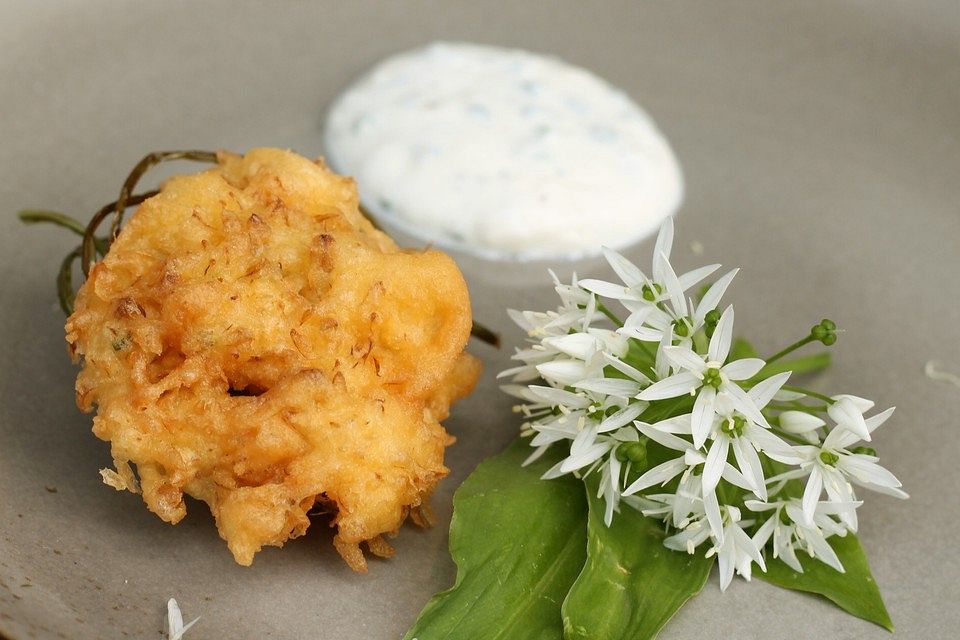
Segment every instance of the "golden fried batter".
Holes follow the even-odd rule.
[[[438,251],[404,252],[360,214],[354,182],[291,152],[259,148],[242,157],[223,153],[215,169],[169,180],[158,195],[142,203],[81,289],[65,329],[72,354],[84,362],[76,384],[78,407],[87,412],[97,407],[93,433],[110,442],[117,471],[104,470],[104,481],[119,489],[141,490],[147,507],[167,522],[176,523],[185,516],[184,493],[207,502],[238,564],[249,565],[258,550],[303,534],[309,525],[307,513],[316,503],[336,513],[334,545],[353,570],[366,571],[361,541],[377,556],[393,554],[383,535],[395,534],[408,514],[419,524],[427,523],[426,501],[447,470],[443,464],[444,447],[452,441],[441,425],[451,403],[470,392],[479,374],[479,362],[462,352],[470,334],[471,316],[467,287],[453,260]]]

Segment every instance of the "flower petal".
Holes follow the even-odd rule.
[[[730,380],[739,381],[746,380],[757,374],[766,364],[762,359],[756,358],[745,358],[728,363],[723,366],[721,370]]]
[[[546,380],[564,385],[570,385],[577,381],[582,380],[587,373],[586,366],[582,361],[574,360],[556,360],[541,364],[536,367],[537,372]]]
[[[839,426],[843,426],[859,436],[862,440],[871,441],[871,436],[866,426],[864,418],[852,396],[838,396],[838,399],[832,404],[827,409],[828,414]]]
[[[745,430],[745,436],[760,450],[770,458],[789,465],[799,465],[804,459],[797,449],[767,430],[752,424],[748,424]]]
[[[706,368],[706,364],[701,356],[688,347],[674,346],[663,346],[663,352],[667,358],[675,368],[679,368],[697,373],[703,372]]]
[[[814,557],[825,563],[841,573],[845,573],[844,567],[830,545],[826,541],[819,529],[812,527],[802,527],[804,534],[804,539],[813,553]]]
[[[688,371],[683,372],[673,375],[656,382],[639,393],[637,398],[641,400],[650,401],[678,397],[689,393],[700,386],[701,380],[694,374]]]
[[[782,390],[782,389],[775,394],[774,399],[783,402],[791,402],[801,400],[806,397],[806,394],[794,391]]]
[[[865,422],[867,429],[871,434],[891,417],[895,410],[895,407],[891,407],[878,414],[866,419]]]
[[[563,476],[564,472],[561,471],[561,467],[564,461],[560,461],[544,473],[541,477],[542,480],[548,480],[557,478]]]
[[[631,328],[640,327],[645,324],[647,319],[652,313],[655,307],[648,303],[636,305],[624,322],[624,328]]]
[[[625,326],[616,330],[619,334],[645,342],[660,342],[663,333],[660,330],[644,326],[637,326],[629,327]]]
[[[862,414],[872,409],[876,405],[873,401],[860,397],[849,394],[840,394],[832,397],[836,400],[846,399],[849,402]]]
[[[527,389],[534,398],[548,403],[553,405],[570,407],[571,408],[585,408],[591,405],[591,400],[581,395],[572,393],[565,390],[546,386],[530,385]],[[505,390],[509,385],[504,385],[500,388]]]
[[[761,548],[765,547],[771,536],[779,521],[779,516],[776,512],[772,517],[768,518],[757,530],[751,538],[756,546]],[[749,502],[752,501],[747,501],[748,508],[750,507]]]
[[[642,298],[635,292],[622,284],[612,283],[595,279],[589,279],[579,282],[583,288],[600,296],[607,298],[619,300],[642,300]]]
[[[588,465],[604,456],[610,449],[609,443],[597,443],[580,453],[569,457],[562,462],[560,466],[561,473],[568,473]]]
[[[654,467],[643,474],[623,491],[622,495],[627,496],[631,495],[651,486],[659,484],[664,484],[678,475],[686,469],[683,457],[680,457],[661,464]]]
[[[676,316],[683,317],[688,315],[688,310],[684,294],[684,290],[667,258],[663,254],[659,254],[662,282],[665,287],[670,298],[671,305]]]
[[[820,418],[812,414],[802,411],[789,410],[779,414],[780,428],[787,433],[796,434],[802,434],[817,430],[827,424]]]
[[[728,463],[723,466],[722,478],[728,482],[747,491],[753,491],[751,484],[746,479],[740,471],[730,464]]]
[[[854,454],[854,455],[841,456],[837,464],[840,470],[858,481],[891,488],[898,488],[903,485],[891,472],[877,464],[866,456]]]
[[[708,357],[710,361],[721,363],[725,362],[731,346],[734,317],[734,310],[731,304],[724,311],[718,323],[710,340],[708,348]]]
[[[634,423],[638,430],[652,440],[667,448],[682,452],[684,452],[691,447],[690,442],[675,435],[658,430],[655,426],[640,422]]]
[[[715,410],[716,392],[714,387],[706,386],[701,388],[693,406],[691,417],[691,430],[693,438],[694,447],[698,449],[702,447],[710,433],[714,423],[715,415]]]
[[[654,368],[656,374],[658,378],[665,378],[669,374],[670,368],[670,364],[664,349],[668,346],[672,345],[673,337],[673,329],[672,325],[668,325],[661,337],[656,354]]]
[[[718,552],[718,565],[720,580],[720,587],[722,592],[726,590],[732,581],[735,565],[734,557],[735,549],[735,545],[732,539],[723,542]]]
[[[705,514],[710,525],[711,533],[715,540],[715,544],[719,545],[724,542],[724,533],[719,505],[715,491],[708,492],[704,491],[703,498]]]
[[[868,482],[864,482],[855,480],[856,484],[869,490],[888,495],[900,499],[908,499],[909,495],[901,489],[897,488],[886,487],[881,485],[876,485]]]
[[[653,427],[660,431],[675,434],[683,434],[688,435],[692,433],[691,422],[691,414],[684,414],[662,420],[654,424]]]
[[[565,335],[545,338],[542,342],[545,345],[576,359],[585,360],[602,349],[603,345],[602,341],[588,333],[577,332]]]
[[[577,455],[589,449],[596,443],[597,435],[597,427],[594,423],[589,426],[580,430],[571,443],[570,448],[571,455]]]
[[[642,384],[647,385],[651,383],[650,378],[639,370],[623,361],[609,354],[604,353],[603,358],[606,363],[630,378]]]
[[[758,425],[769,428],[769,424],[761,412],[756,406],[751,398],[735,383],[731,382],[726,384],[721,385],[720,391],[726,394],[733,404],[737,411]]]
[[[603,419],[598,426],[598,432],[603,433],[615,430],[635,420],[645,409],[646,405],[641,402],[634,402]]]
[[[653,274],[654,280],[662,282],[664,278],[662,264],[660,263],[661,255],[663,261],[669,261],[671,253],[674,236],[674,225],[672,217],[667,217],[661,225],[659,230],[654,249],[653,257]]]
[[[810,475],[806,484],[802,500],[803,520],[808,526],[812,526],[814,514],[823,488],[823,479],[821,470],[818,465],[814,465],[811,469]]]
[[[703,490],[704,494],[714,491],[721,477],[727,458],[730,441],[726,436],[722,436],[713,442],[708,451],[703,471]]]
[[[603,247],[602,250],[607,261],[616,274],[617,274],[628,288],[636,288],[640,286],[646,281],[646,277],[638,267],[618,252],[607,247]]]
[[[640,386],[636,381],[613,378],[592,378],[575,382],[573,386],[578,389],[623,398],[627,398],[635,396],[640,390]]]
[[[542,446],[537,447],[524,461],[521,466],[527,466],[531,464],[537,460],[544,455],[544,453],[548,450],[550,445],[547,444]]]
[[[762,410],[773,398],[790,377],[791,372],[784,372],[765,379],[759,382],[748,391],[748,396],[753,400],[755,405]]]
[[[713,264],[695,269],[679,276],[678,279],[683,290],[687,290],[715,272],[722,265],[718,264]]]
[[[723,295],[730,284],[739,271],[738,268],[732,270],[713,283],[704,295],[697,306],[694,316],[694,323],[696,327],[702,324],[707,313],[717,307]]]
[[[735,459],[741,472],[750,484],[752,489],[758,498],[765,501],[767,499],[767,495],[761,463],[756,451],[744,438],[735,438],[732,443]]]
[[[754,562],[764,571],[766,570],[763,558],[758,547],[748,535],[743,530],[738,524],[732,524],[729,528],[730,535],[731,534],[738,549]]]

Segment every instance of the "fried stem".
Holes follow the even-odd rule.
[[[104,219],[116,210],[117,200],[101,208],[91,219],[84,231],[81,249],[81,266],[85,278],[89,275],[89,271],[98,250],[97,244],[98,240],[105,241],[105,245],[98,251],[105,256],[114,237],[102,238],[98,239],[95,235],[96,231]],[[129,196],[125,203],[125,207],[135,206],[159,193],[157,189],[140,194]]]
[[[82,247],[78,246],[67,255],[63,260],[57,276],[57,286],[58,298],[61,308],[68,317],[72,314],[76,295],[73,288],[73,264],[79,258]]]
[[[120,193],[113,210],[114,216],[111,226],[110,236],[115,239],[119,232],[125,210],[129,206],[128,201],[132,196],[133,191],[142,176],[151,168],[163,162],[179,160],[188,160],[213,163],[217,163],[217,154],[211,151],[191,150],[180,150],[176,151],[164,151],[152,152],[143,157],[132,170],[122,185]]]

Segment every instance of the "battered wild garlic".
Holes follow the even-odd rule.
[[[717,564],[720,589],[727,590],[736,574],[823,596],[850,613],[890,630],[894,629],[856,534],[862,489],[907,498],[895,476],[880,465],[871,441],[876,430],[890,418],[894,409],[874,410],[874,402],[849,394],[825,394],[787,382],[828,366],[827,352],[797,357],[794,352],[809,344],[834,345],[840,330],[826,318],[793,344],[763,360],[746,340],[734,338],[734,307],[721,302],[737,273],[712,265],[678,275],[670,262],[674,226],[669,219],[660,230],[649,275],[618,253],[604,250],[619,282],[590,279],[563,283],[553,276],[560,305],[551,311],[509,311],[510,316],[528,334],[528,343],[513,355],[518,365],[501,373],[504,391],[522,401],[513,408],[523,419],[520,437],[505,452],[481,464],[456,493],[449,545],[459,571],[454,587],[434,597],[407,635],[407,640],[458,637],[492,638],[653,639],[686,601],[702,589]]]

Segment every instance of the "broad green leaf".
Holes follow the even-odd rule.
[[[670,550],[662,546],[665,534],[659,522],[625,506],[608,527],[604,524],[604,500],[597,497],[596,474],[587,479],[588,500],[590,504],[586,563],[563,604],[564,637],[568,640],[601,640],[627,638],[634,640],[654,638],[662,627],[689,598],[701,590],[709,576],[714,560]]]
[[[560,459],[560,447],[528,467],[522,467],[522,462],[532,451],[527,440],[518,439],[504,452],[480,464],[459,489],[454,498],[454,512],[450,530],[450,552],[459,569],[453,588],[435,596],[426,606],[405,638],[409,640],[517,640],[560,640],[562,636],[561,603],[585,562],[587,508],[581,481],[571,476],[541,481],[540,476]]]
[[[791,371],[795,375],[812,374],[826,369],[831,364],[831,357],[828,351],[820,353],[776,362],[767,365],[755,376],[751,380],[754,382],[760,381],[786,371]]]
[[[622,357],[623,361],[638,369],[645,374],[649,376],[656,375],[653,370],[658,344],[643,342],[634,338],[630,338],[627,343],[628,347],[627,354]]]
[[[732,361],[745,358],[753,358],[758,357],[758,353],[752,344],[744,338],[738,337],[734,339],[731,349],[729,353],[728,360]]]
[[[833,536],[828,540],[844,567],[846,573],[841,573],[823,563],[804,554],[797,554],[805,572],[797,573],[780,560],[768,559],[766,572],[754,572],[754,576],[781,587],[818,594],[830,600],[849,613],[877,624],[892,632],[894,628],[868,564],[863,550],[856,536],[849,533],[844,537]]]

